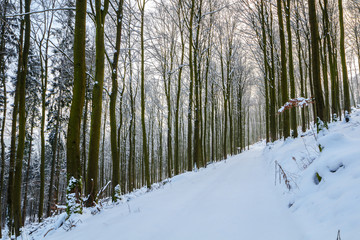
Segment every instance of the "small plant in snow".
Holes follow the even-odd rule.
[[[292,188],[290,181],[292,181],[295,185],[297,188],[297,185],[295,181],[290,175],[288,172],[286,172],[278,162],[279,161],[275,161],[275,186],[277,182],[277,177],[278,179],[279,184],[281,184],[281,182],[282,178],[288,190],[290,191]]]
[[[69,216],[74,213],[77,213],[82,214],[82,202],[80,196],[79,197],[80,193],[79,194],[78,189],[81,189],[82,185],[82,183],[81,179],[79,180],[73,177],[71,177],[67,188],[66,203],[66,207],[67,205],[66,211],[68,215]]]
[[[335,122],[337,122],[339,120],[337,115],[335,112],[332,117],[332,121]]]
[[[328,126],[326,122],[324,122],[319,118],[317,118],[316,127],[317,125],[317,133],[318,133],[323,130],[326,129],[328,129]]]
[[[63,228],[65,231],[69,231],[73,229],[75,227],[76,227],[79,222],[81,223],[82,221],[79,219],[77,219],[77,221],[71,218],[69,219],[63,224]]]
[[[350,115],[348,111],[345,111],[344,117],[346,122],[349,122],[350,120]]]
[[[196,172],[198,171],[198,169],[196,165],[196,163],[194,163],[194,167],[193,171]]]
[[[113,196],[113,202],[116,202],[121,199],[121,189],[119,184],[117,185],[116,185],[114,190],[115,192]]]
[[[318,147],[320,152],[322,152],[322,151],[324,148],[319,142]]]
[[[318,172],[316,172],[314,176],[314,182],[317,186],[322,180],[322,177],[320,176]]]

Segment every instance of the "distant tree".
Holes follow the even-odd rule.
[[[2,112],[1,123],[0,143],[1,147],[1,159],[0,188],[0,239],[2,236],[2,229],[3,205],[3,199],[5,199],[5,191],[3,191],[5,186],[4,181],[5,176],[6,160],[6,152],[5,135],[8,105],[8,91],[7,87],[9,75],[8,74],[9,69],[9,65],[14,59],[16,55],[16,50],[18,43],[15,41],[17,40],[12,29],[16,29],[14,23],[18,21],[11,20],[5,17],[14,6],[7,1],[9,0],[2,0],[0,3],[0,110]]]
[[[145,58],[144,35],[144,25],[145,8],[146,0],[137,0],[138,6],[140,13],[140,35],[141,41],[140,39],[141,48],[140,46],[141,56],[140,68],[141,88],[140,86],[141,92],[141,118],[142,132],[143,150],[142,148],[143,154],[143,164],[145,171],[145,175],[146,185],[149,190],[151,186],[150,175],[150,165],[148,147],[146,131],[145,116]]]
[[[22,209],[22,224],[24,226],[27,215],[28,192],[30,176],[30,171],[32,163],[31,161],[32,157],[33,138],[33,132],[34,128],[38,126],[38,122],[40,118],[40,112],[37,106],[39,106],[41,102],[41,98],[38,96],[41,96],[41,82],[38,80],[42,78],[41,77],[40,57],[36,53],[36,49],[32,43],[29,52],[28,69],[26,81],[26,119],[27,123],[26,132],[26,137],[24,150],[26,162],[26,172],[24,180],[25,185],[24,188],[24,193]]]
[[[63,126],[68,120],[68,115],[63,113],[68,112],[70,107],[72,95],[71,89],[73,82],[73,77],[74,67],[72,62],[73,56],[73,38],[74,28],[73,24],[74,16],[74,12],[70,10],[61,13],[63,17],[57,19],[57,23],[60,27],[52,29],[54,36],[59,43],[53,50],[54,57],[52,59],[52,64],[51,73],[53,76],[49,83],[50,86],[48,96],[48,114],[47,131],[49,131],[48,140],[51,146],[52,151],[50,177],[47,205],[47,210],[46,215],[50,217],[52,209],[57,202],[58,196],[57,197],[58,191],[56,185],[58,184],[59,178],[57,168],[60,163],[58,157],[61,150],[61,133],[64,132]],[[73,7],[74,3],[70,0],[66,2],[66,7]]]

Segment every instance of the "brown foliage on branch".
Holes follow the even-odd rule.
[[[282,106],[278,111],[278,113],[281,113],[285,111],[286,110],[290,109],[294,107],[302,107],[307,106],[315,102],[313,97],[308,98],[298,97],[300,98],[291,99]]]

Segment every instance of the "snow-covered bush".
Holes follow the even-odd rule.
[[[113,196],[113,202],[117,202],[120,198],[121,200],[121,189],[119,184],[115,186],[114,190],[115,192]]]
[[[82,201],[80,197],[80,195],[79,188],[80,190],[82,186],[82,182],[81,179],[79,180],[73,177],[71,177],[67,188],[66,203],[66,207],[67,205],[66,211],[68,215],[69,216],[74,213],[77,213],[82,214]]]
[[[329,129],[328,128],[327,122],[323,122],[320,118],[317,118],[316,127],[317,125],[317,133],[318,133],[325,129]]]

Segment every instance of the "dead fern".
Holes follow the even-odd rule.
[[[292,187],[290,183],[292,182],[297,186],[295,182],[289,175],[276,160],[275,163],[275,185],[277,184],[277,180],[280,185],[282,181],[283,181],[289,191],[293,188]]]

